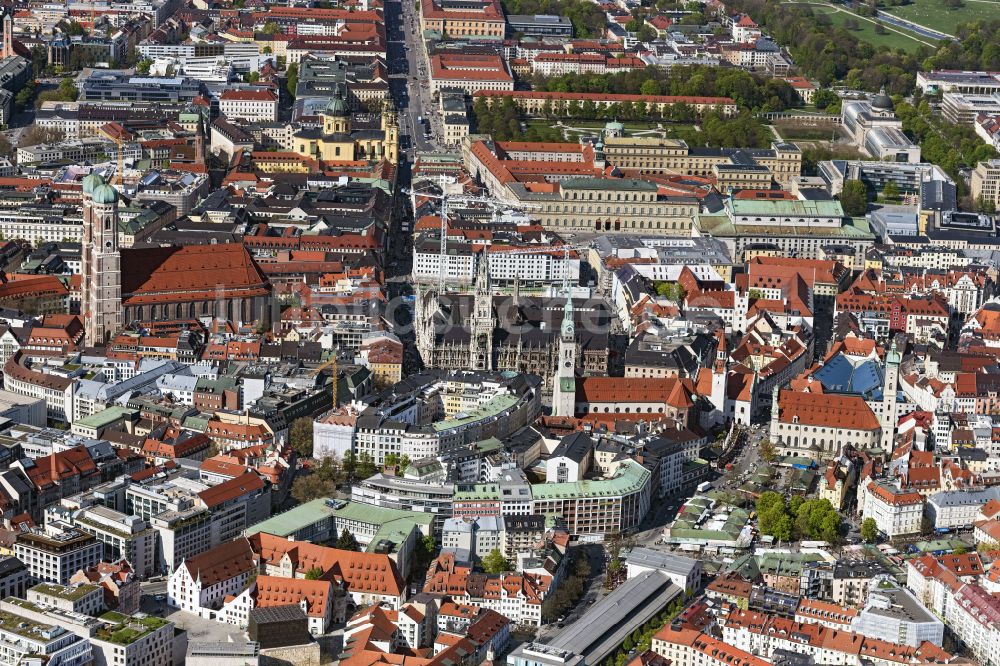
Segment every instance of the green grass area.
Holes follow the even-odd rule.
[[[532,118],[525,121],[527,131],[532,133],[536,132],[552,141],[558,131],[561,135],[565,128],[570,128],[561,140],[574,141],[583,135],[599,135],[605,128],[607,122],[596,120],[582,120],[562,119],[563,127],[557,127],[554,119]],[[683,123],[674,123],[664,122],[661,126],[667,137],[682,137],[695,131],[694,125]],[[623,124],[626,134],[641,132],[645,133],[659,128],[659,124],[655,122],[637,121],[624,121]],[[649,136],[654,134],[643,134]]]
[[[571,119],[564,119],[562,124],[576,128],[591,128],[597,130],[601,130],[605,128],[608,121],[593,121],[587,120],[575,121]],[[642,131],[658,128],[658,123],[654,122],[636,121],[617,121],[621,123],[626,131]]]
[[[814,11],[818,14],[822,13],[828,15],[834,25],[842,28],[848,19],[853,18],[857,21],[860,29],[849,31],[860,40],[873,44],[877,47],[883,45],[893,49],[902,49],[908,52],[915,52],[923,43],[916,37],[911,37],[893,30],[901,30],[892,26],[886,26],[887,34],[882,35],[875,33],[875,24],[866,19],[844,9],[831,6],[813,6]]]
[[[783,139],[792,141],[799,140],[830,141],[836,134],[837,126],[831,122],[825,122],[810,125],[799,121],[782,121],[778,120],[773,123],[776,130]]]
[[[970,22],[978,20],[994,20],[1000,18],[1000,2],[983,0],[964,0],[964,7],[953,9],[944,6],[943,0],[911,0],[911,4],[902,6],[881,8],[886,12],[914,22],[926,27],[950,34],[955,34],[957,25],[961,23]]]

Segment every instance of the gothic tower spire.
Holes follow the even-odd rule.
[[[481,256],[475,285],[474,308],[471,324],[470,351],[469,367],[478,370],[492,370],[493,338],[495,327],[489,269],[488,253],[485,249]]]

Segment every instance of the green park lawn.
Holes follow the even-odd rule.
[[[964,6],[956,9],[951,9],[945,6],[942,0],[912,0],[910,5],[883,8],[882,10],[932,29],[951,34],[955,34],[957,25],[961,23],[1000,18],[1000,1],[992,0],[964,0]]]
[[[857,38],[872,44],[878,47],[884,45],[893,49],[902,49],[908,52],[916,51],[922,44],[916,36],[912,37],[893,30],[901,30],[892,26],[886,26],[888,33],[881,35],[876,33],[874,23],[842,8],[831,6],[813,6],[814,12],[827,14],[835,25],[842,27],[848,19],[853,18],[857,21],[860,29],[849,31]]]

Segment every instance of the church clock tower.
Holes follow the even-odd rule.
[[[577,350],[576,343],[575,326],[573,316],[572,297],[569,293],[566,301],[563,320],[561,325],[558,358],[558,366],[553,376],[552,411],[553,416],[567,416],[571,417],[575,415],[575,374]]]
[[[885,357],[884,376],[882,402],[880,413],[881,437],[881,445],[884,451],[888,453],[892,452],[895,447],[895,439],[898,417],[898,404],[897,395],[899,384],[899,368],[901,361],[901,355],[897,349],[894,336]]]
[[[81,314],[84,320],[86,342],[91,345],[105,345],[123,326],[123,317],[121,293],[121,264],[118,243],[118,192],[98,175],[90,174],[83,180],[83,221]]]

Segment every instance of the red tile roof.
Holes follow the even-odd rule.
[[[604,377],[584,377],[576,381],[578,401],[592,403],[627,403],[631,402],[650,403],[663,403],[679,409],[686,409],[694,405],[692,398],[693,386],[690,381],[676,378],[640,378]]]
[[[217,289],[221,286],[227,295],[237,291],[246,297],[265,295],[269,292],[269,285],[266,277],[260,270],[242,243],[135,249],[122,250],[122,293],[125,306],[133,303],[203,299],[214,300],[217,296]]]
[[[388,596],[402,596],[405,591],[405,584],[394,563],[387,555],[371,553],[361,553],[335,549],[300,541],[292,541],[268,534],[258,533],[250,537],[254,550],[267,564],[278,565],[284,556],[288,556],[296,572],[303,574],[314,568],[319,568],[324,572],[321,578],[325,580],[342,580],[347,586],[348,590]]]
[[[207,507],[213,508],[226,502],[261,491],[265,486],[265,482],[256,474],[252,472],[246,472],[245,474],[218,484],[198,493],[199,497]]]
[[[878,419],[861,396],[820,394],[787,390],[782,390],[779,395],[780,421],[784,423],[797,423],[805,425],[869,431],[879,429],[880,425]]]
[[[196,580],[200,579],[204,588],[229,580],[239,575],[253,571],[257,568],[257,558],[247,538],[240,538],[233,541],[224,543],[196,556],[186,559],[183,564],[187,569],[192,579]]]
[[[260,575],[256,579],[256,607],[261,608],[295,605],[299,605],[305,600],[307,616],[315,617],[326,617],[333,592],[333,584],[328,580],[312,580]]]

